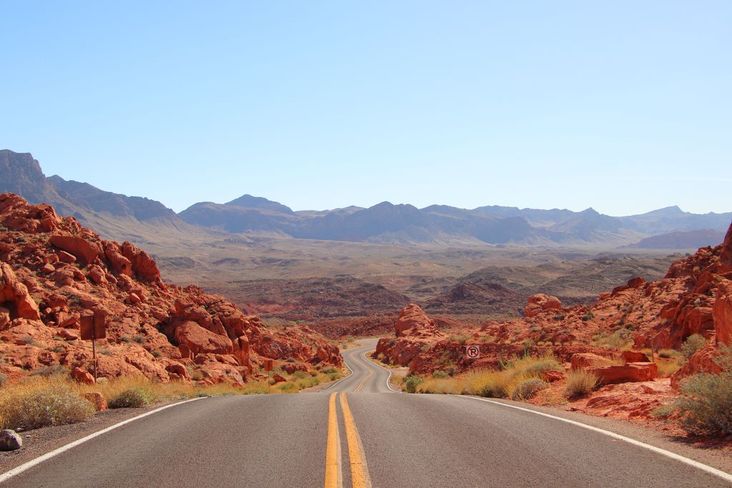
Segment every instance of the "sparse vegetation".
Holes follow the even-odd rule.
[[[541,390],[548,388],[548,383],[538,378],[528,378],[520,382],[515,386],[511,395],[511,400],[527,400],[532,398]]]
[[[666,349],[659,351],[658,356],[655,361],[658,368],[658,373],[660,377],[669,377],[671,376],[682,367],[686,360],[685,356],[681,352],[671,349]]]
[[[732,348],[728,347],[724,349],[722,354],[717,362],[723,369],[722,373],[718,374],[703,373],[692,376],[683,381],[681,385],[681,397],[670,406],[657,414],[665,417],[673,413],[678,413],[682,424],[690,433],[701,435],[727,435],[732,434]]]
[[[632,344],[631,334],[632,332],[628,327],[621,327],[610,334],[600,335],[596,335],[593,339],[594,344],[600,347],[609,349],[626,350],[630,348]]]
[[[0,427],[18,430],[28,430],[46,426],[59,425],[79,422],[85,420],[95,412],[92,404],[79,395],[78,391],[66,381],[57,377],[52,378],[36,377],[30,378],[20,385],[10,385],[4,389],[0,404]]]
[[[148,405],[151,401],[151,394],[141,388],[132,388],[123,391],[109,401],[109,408],[140,408]]]
[[[684,356],[688,359],[695,353],[706,345],[706,339],[702,335],[698,334],[692,334],[685,340],[681,347],[681,351]]]
[[[405,388],[408,393],[417,393],[417,387],[423,382],[422,378],[416,375],[410,375],[405,378],[404,383]]]
[[[569,399],[577,399],[588,394],[596,388],[599,378],[595,375],[583,370],[572,370],[567,376],[565,388],[565,397]]]
[[[443,374],[433,374],[432,377],[416,380],[412,380],[415,391],[421,393],[464,394],[495,398],[509,398],[527,400],[548,385],[542,379],[542,375],[549,371],[558,371],[563,368],[552,356],[537,357],[525,356],[501,362],[501,370],[476,370],[453,376],[443,376]],[[409,375],[408,380],[415,377]]]

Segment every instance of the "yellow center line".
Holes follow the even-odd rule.
[[[356,392],[360,391],[373,374],[373,369],[367,366],[368,372],[366,376],[359,384],[354,390],[354,392]],[[365,357],[368,352],[363,353],[363,358],[366,364],[368,364],[369,360]]]
[[[326,451],[325,474],[325,488],[342,488],[341,463],[340,440],[338,425],[336,398],[337,393],[332,393],[329,398],[329,404],[328,427]]]
[[[353,417],[348,402],[346,393],[342,392],[340,396],[341,407],[343,414],[349,455],[352,485],[353,488],[370,488],[371,484],[366,461],[360,437]]]

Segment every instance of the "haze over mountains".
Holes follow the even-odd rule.
[[[673,206],[638,215],[619,217],[603,215],[590,208],[580,212],[557,209],[546,210],[496,206],[463,209],[442,205],[434,205],[420,209],[408,204],[394,205],[386,201],[369,208],[352,207],[323,211],[294,211],[285,205],[262,198],[246,195],[224,204],[208,202],[197,203],[178,214],[157,201],[107,192],[86,183],[65,180],[59,176],[46,177],[31,154],[0,150],[0,191],[17,193],[33,203],[51,203],[63,214],[72,215],[110,237],[140,241],[141,229],[179,233],[212,232],[242,233],[316,240],[385,243],[491,244],[500,245],[638,246],[643,248],[688,249],[717,243],[732,219],[732,213],[691,214]]]

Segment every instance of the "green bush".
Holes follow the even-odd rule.
[[[679,413],[682,424],[692,434],[723,436],[732,434],[732,347],[723,348],[721,357],[717,361],[723,369],[722,373],[716,374],[704,373],[691,376],[681,383],[681,397],[672,404],[673,410]]]
[[[706,339],[702,335],[698,334],[692,334],[686,339],[681,347],[681,351],[687,359],[691,357],[695,353],[706,345]]]
[[[149,404],[151,400],[149,394],[140,388],[132,388],[122,392],[113,398],[108,404],[109,408],[140,408]]]
[[[446,378],[450,376],[446,371],[438,370],[437,370],[432,373],[432,377],[435,378],[441,379],[442,378]]]
[[[410,375],[405,378],[404,382],[405,388],[408,393],[416,393],[418,385],[423,381],[421,377],[414,375]]]
[[[544,381],[538,378],[528,378],[518,383],[513,390],[511,397],[512,400],[527,400],[532,398],[540,391],[547,388],[549,385]]]

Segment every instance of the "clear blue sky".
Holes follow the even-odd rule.
[[[436,202],[469,208],[487,204],[582,209],[590,206],[615,216],[676,204],[695,212],[732,210],[732,1],[495,2],[481,1],[319,1],[201,2],[127,1],[49,2],[3,0],[0,4],[0,147],[35,154],[47,174],[85,181],[107,190],[157,199],[178,211],[197,201],[227,201],[245,193],[264,196],[300,209],[325,209],[353,204],[367,206],[386,200],[425,206]]]

